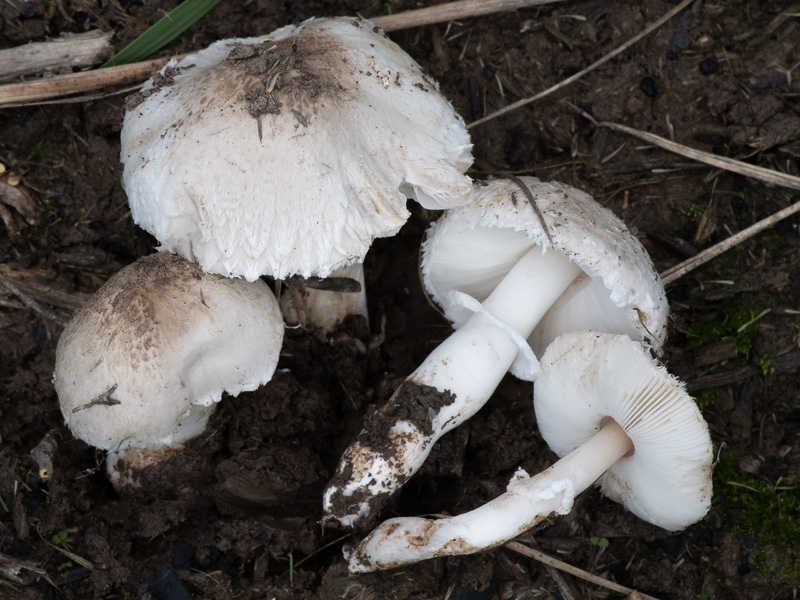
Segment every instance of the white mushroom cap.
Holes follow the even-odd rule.
[[[124,179],[134,221],[158,238],[163,248],[200,263],[205,271],[254,280],[264,273],[279,278],[294,274],[325,276],[336,268],[362,260],[374,238],[394,235],[407,219],[406,196],[412,197],[428,208],[445,208],[465,203],[471,194],[470,180],[462,173],[471,165],[471,142],[462,121],[417,63],[369,22],[356,18],[315,19],[259,37],[221,41],[170,66],[143,86],[140,104],[128,108],[123,125],[121,159],[124,164]]]
[[[594,436],[608,417],[620,425],[633,442],[634,452],[615,462],[597,482],[602,492],[641,518],[668,530],[680,530],[702,518],[709,510],[712,492],[712,446],[706,422],[682,383],[653,361],[646,348],[624,336],[585,332],[575,332],[561,335],[547,349],[540,361],[542,373],[534,385],[534,404],[541,435],[558,456],[565,456]]]
[[[588,194],[564,184],[555,182],[546,183],[532,177],[523,177],[522,181],[530,191],[546,223],[555,248],[586,273],[571,284],[537,325],[528,340],[536,356],[540,355],[554,338],[564,332],[584,329],[625,334],[637,340],[646,340],[659,354],[665,338],[668,304],[662,283],[646,251],[620,219],[594,201]],[[503,179],[475,185],[474,201],[468,205],[448,210],[429,230],[423,248],[422,271],[425,285],[432,298],[444,309],[446,317],[459,328],[473,312],[462,305],[451,302],[451,292],[456,290],[483,301],[526,252],[538,244],[545,252],[550,251],[550,243],[539,219],[521,188],[512,181]],[[519,364],[511,370],[520,375]]]
[[[113,276],[74,317],[62,334],[57,347],[54,382],[65,421],[76,437],[103,450],[173,446],[200,434],[223,391],[231,395],[254,390],[269,381],[274,373],[283,336],[283,322],[274,296],[264,282],[248,282],[203,273],[197,265],[165,252],[142,258]]]

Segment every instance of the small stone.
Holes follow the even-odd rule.
[[[671,48],[670,48],[666,50],[665,56],[667,60],[674,61],[678,59],[678,54]]]
[[[685,34],[681,32],[676,32],[673,36],[671,42],[672,44],[681,50],[687,50],[692,42],[690,38]]]
[[[646,96],[650,98],[655,97],[658,93],[656,82],[652,77],[645,77],[641,80],[639,88]]]
[[[715,73],[717,69],[717,62],[713,57],[705,59],[699,63],[699,70],[702,75],[707,76]]]

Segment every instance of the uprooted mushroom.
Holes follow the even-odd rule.
[[[202,432],[223,392],[235,396],[244,391],[252,391],[268,382],[274,373],[283,336],[283,323],[275,297],[263,281],[250,282],[203,273],[195,263],[165,252],[143,257],[110,278],[65,328],[57,346],[54,382],[64,419],[75,437],[108,452],[107,471],[116,488],[137,484],[137,469],[158,463]]]
[[[462,120],[421,67],[374,25],[359,18],[320,18],[280,29],[266,36],[218,41],[206,49],[167,66],[128,101],[122,132],[123,175],[134,221],[156,237],[163,248],[198,262],[205,271],[252,281],[265,274],[277,278],[342,276],[341,269],[354,268],[343,275],[363,284],[363,260],[374,238],[394,235],[408,218],[407,196],[429,209],[443,209],[468,202],[472,187],[465,173],[472,161],[470,140]],[[333,294],[306,288],[284,303],[291,318],[329,330],[348,313],[367,315],[363,285],[359,293],[305,301],[306,296]]]
[[[467,514],[437,519],[406,517],[390,519],[371,533],[349,556],[350,572],[363,572],[397,567],[433,557],[473,553],[497,546],[530,529],[552,513],[565,514],[571,510],[575,496],[597,481],[602,493],[620,503],[640,518],[671,531],[681,530],[705,516],[711,504],[712,448],[707,424],[683,385],[650,357],[648,349],[624,336],[589,332],[573,332],[562,335],[549,345],[541,360],[542,372],[534,384],[534,401],[539,429],[550,448],[563,458],[533,478],[520,468],[511,480],[506,493]]]
[[[437,439],[469,418],[483,406],[508,370],[525,379],[534,380],[540,367],[529,342],[539,353],[561,332],[585,329],[625,334],[647,343],[659,353],[666,333],[667,301],[661,282],[644,248],[619,219],[584,193],[560,183],[544,183],[534,178],[523,178],[518,184],[505,179],[477,185],[473,203],[449,211],[430,228],[424,247],[422,269],[427,289],[458,329],[432,352],[381,409],[369,415],[360,436],[345,452],[323,498],[326,519],[349,527],[372,516],[385,500],[420,468]]]

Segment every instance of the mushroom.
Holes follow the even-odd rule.
[[[646,251],[620,220],[586,194],[561,183],[545,183],[530,177],[518,181],[499,180],[477,185],[473,203],[449,211],[430,228],[423,249],[422,270],[427,289],[458,329],[433,351],[380,410],[370,416],[358,440],[347,449],[323,498],[328,520],[351,527],[369,516],[421,466],[437,439],[472,416],[483,406],[508,370],[527,380],[535,379],[539,366],[527,338],[539,352],[561,331],[588,329],[626,334],[638,340],[645,340],[659,353],[666,334],[667,303],[664,289]]]
[[[111,277],[67,325],[57,345],[54,381],[64,419],[74,436],[97,448],[108,451],[107,470],[116,488],[136,484],[135,470],[156,463],[180,448],[185,442],[201,434],[223,391],[235,396],[244,391],[252,391],[270,380],[275,370],[283,334],[283,322],[274,296],[263,281],[249,282],[203,273],[198,265],[166,252],[143,257]]]
[[[557,338],[547,349],[541,360],[542,373],[535,382],[534,402],[539,426],[546,443],[562,458],[545,471],[531,478],[522,468],[513,476],[506,493],[469,513],[440,519],[398,518],[388,520],[369,535],[349,556],[349,571],[360,572],[391,568],[438,556],[473,553],[500,545],[533,527],[551,513],[565,514],[570,511],[575,497],[596,481],[602,492],[644,520],[670,531],[681,530],[702,518],[709,510],[712,492],[712,448],[707,424],[683,384],[650,357],[649,349],[623,335],[583,332],[567,333]]]
[[[121,137],[123,175],[134,221],[157,238],[162,248],[199,263],[205,271],[252,281],[265,274],[281,280],[292,275],[326,277],[349,265],[361,265],[374,238],[394,235],[408,218],[407,196],[417,200],[424,208],[441,209],[467,203],[473,187],[464,173],[472,163],[471,143],[463,121],[420,66],[378,28],[360,18],[320,18],[280,29],[266,36],[218,41],[206,49],[167,66],[128,101]],[[365,310],[365,302],[358,300],[356,310]]]

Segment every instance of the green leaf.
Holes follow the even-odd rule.
[[[200,19],[221,0],[186,0],[161,19],[104,64],[100,68],[132,63],[142,60],[163,47]]]
[[[610,543],[608,539],[604,537],[596,537],[592,536],[589,540],[591,544],[596,546],[600,548],[607,548]]]
[[[62,530],[57,533],[53,535],[51,539],[53,544],[57,545],[64,541],[68,536],[69,534],[67,530]]]

